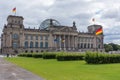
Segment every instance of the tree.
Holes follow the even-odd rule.
[[[120,50],[120,45],[112,43],[110,43],[108,44],[112,46],[114,51]]]
[[[108,52],[113,50],[113,47],[112,46],[108,44],[104,44],[105,51]]]

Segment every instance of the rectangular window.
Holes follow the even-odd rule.
[[[91,44],[91,48],[93,48],[93,44]]]
[[[18,39],[19,38],[18,33],[17,35],[16,33],[12,35],[13,39]]]
[[[28,40],[28,35],[25,35],[25,40]]]
[[[13,42],[13,48],[17,48],[18,46],[19,45],[15,42]]]
[[[88,42],[88,48],[90,48],[90,44]]]
[[[81,38],[81,42],[83,42],[83,38]]]
[[[45,40],[48,40],[48,36],[45,36]]]
[[[43,40],[43,36],[41,34],[40,36],[40,40]]]
[[[80,38],[78,38],[78,42],[80,42]]]
[[[80,48],[83,48],[83,43],[81,43],[80,46]]]
[[[20,21],[17,22],[20,24]]]
[[[38,40],[38,36],[36,36],[36,40]]]
[[[86,42],[86,36],[84,39],[84,42]]]
[[[33,36],[31,34],[31,40],[33,40]]]
[[[84,48],[86,48],[86,43],[84,43]]]

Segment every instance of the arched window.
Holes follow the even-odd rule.
[[[101,48],[101,45],[99,43],[98,48]]]
[[[33,48],[33,42],[31,40],[30,44],[30,48]]]
[[[13,34],[13,39],[18,39],[19,38],[18,34],[14,33],[16,34]]]
[[[40,42],[40,48],[43,48],[43,42]]]
[[[101,39],[97,38],[97,42],[100,43],[101,41]]]
[[[18,43],[14,42],[13,43],[13,48],[17,48],[18,47]]]
[[[45,42],[45,48],[48,48],[48,42]]]
[[[38,48],[38,42],[35,42],[35,47]]]
[[[26,48],[28,48],[28,41],[25,41],[24,46]]]

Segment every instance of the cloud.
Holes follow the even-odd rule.
[[[103,26],[105,37],[105,42],[111,42],[120,43],[118,40],[119,39],[119,35],[116,34],[119,34],[120,18],[120,5],[119,7],[120,0],[23,0],[14,0],[16,1],[10,0],[4,0],[0,2],[1,5],[0,6],[1,13],[0,14],[0,19],[1,25],[0,23],[1,28],[0,33],[2,32],[3,26],[5,23],[6,25],[6,19],[8,15],[13,15],[12,10],[15,6],[17,9],[17,15],[19,16],[23,16],[24,18],[24,23],[25,27],[29,27],[29,26],[38,28],[41,22],[48,18],[53,18],[59,21],[61,24],[62,25],[72,26],[73,21],[75,21],[77,26],[78,30],[87,32],[87,26],[93,24],[91,20],[93,18],[97,19],[96,20],[95,24],[99,24]],[[115,36],[112,36],[113,35]]]
[[[119,13],[118,9],[114,8],[111,9],[111,8],[107,10],[103,13],[102,17],[108,19],[115,19],[119,17]]]

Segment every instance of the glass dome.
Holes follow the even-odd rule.
[[[60,26],[60,24],[57,20],[53,19],[47,19],[43,21],[40,25],[40,29],[47,29],[50,25],[52,20],[52,25],[56,26]]]

